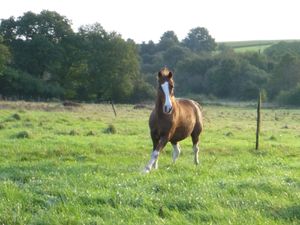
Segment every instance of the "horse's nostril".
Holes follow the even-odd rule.
[[[168,106],[165,106],[165,110],[163,111],[168,112],[167,107]]]

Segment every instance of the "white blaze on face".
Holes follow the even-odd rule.
[[[166,80],[166,82],[164,82],[161,86],[165,96],[165,103],[163,107],[163,112],[166,113],[170,113],[172,109],[172,105],[170,97],[169,88],[169,84]]]

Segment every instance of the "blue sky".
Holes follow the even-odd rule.
[[[125,39],[130,38],[134,40],[138,43],[151,40],[157,42],[165,31],[172,30],[176,33],[179,39],[183,39],[187,34],[189,30],[197,26],[206,27],[214,38],[218,41],[222,41],[292,39],[300,39],[300,30],[299,28],[300,16],[299,10],[300,6],[300,1],[295,0],[206,0],[113,0],[11,0],[2,2],[0,10],[0,18],[7,18],[11,16],[19,17],[25,12],[30,11],[37,13],[44,9],[53,10],[66,17],[72,21],[74,30],[76,30],[81,25],[90,24],[98,22],[108,31],[116,31],[122,35]]]

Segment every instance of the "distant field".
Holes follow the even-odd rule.
[[[255,41],[244,41],[226,42],[219,42],[219,44],[224,44],[232,48],[238,52],[253,51],[258,51],[262,52],[263,51],[267,48],[281,41],[289,42],[296,41],[300,41],[300,40],[259,40]]]
[[[255,108],[248,107],[204,106],[205,128],[201,141],[200,154],[201,165],[194,166],[190,139],[181,142],[182,152],[175,166],[171,162],[171,145],[167,146],[159,161],[160,168],[146,175],[140,173],[149,159],[151,151],[151,143],[148,128],[149,108],[133,109],[133,105],[116,105],[117,115],[116,119],[110,105],[83,105],[79,107],[64,107],[59,103],[0,102],[0,224],[118,224],[250,224],[300,224],[300,109],[263,109],[262,120],[261,150],[255,151]]]

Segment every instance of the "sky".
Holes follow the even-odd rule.
[[[0,19],[6,19],[12,16],[17,17],[22,16],[25,12],[30,11],[38,13],[45,9],[57,12],[72,21],[72,28],[76,31],[82,25],[92,24],[96,22],[100,23],[107,32],[115,31],[121,34],[124,39],[132,39],[138,43],[151,41],[158,42],[163,33],[171,30],[175,32],[180,40],[186,37],[190,29],[200,26],[207,28],[210,34],[217,42],[230,41],[263,40],[300,39],[300,15],[299,11],[300,5],[300,0],[83,0],[2,0],[0,10]]]

